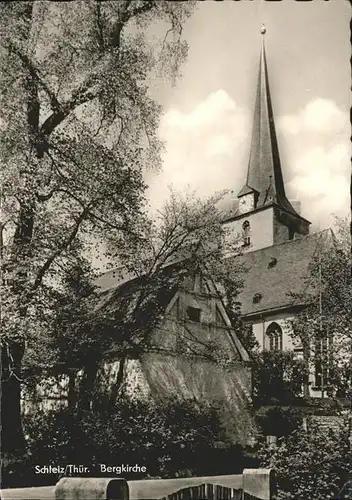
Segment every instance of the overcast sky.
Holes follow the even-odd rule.
[[[268,2],[259,0],[237,2],[229,0],[221,2],[198,2],[198,7],[184,29],[184,36],[189,44],[189,57],[183,68],[183,75],[174,88],[160,87],[157,92],[165,109],[160,128],[160,135],[166,146],[161,173],[148,176],[150,201],[153,208],[160,207],[168,196],[168,185],[181,192],[188,188],[203,196],[212,195],[216,190],[241,188],[246,176],[261,42],[260,27],[263,21],[267,29],[265,40],[270,84],[283,170],[288,197],[302,201],[302,215],[312,221],[314,227],[326,227],[332,223],[331,214],[344,215],[349,211],[350,153],[350,124],[349,119],[350,97],[350,56],[349,23],[351,14],[348,2],[344,0],[301,2],[286,0],[279,2]]]

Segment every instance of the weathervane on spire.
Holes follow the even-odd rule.
[[[266,28],[264,23],[262,23],[260,31],[262,35],[265,35],[266,31]]]

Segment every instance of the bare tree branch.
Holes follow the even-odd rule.
[[[89,217],[90,217],[106,225],[112,229],[118,230],[119,231],[125,229],[126,229],[123,225],[115,224],[99,216],[92,212],[89,212]]]
[[[46,261],[38,272],[32,288],[33,293],[40,285],[46,273],[49,269],[57,257],[72,243],[76,236],[80,228],[81,224],[85,219],[89,211],[90,207],[86,207],[81,213],[76,222],[73,226],[69,235],[65,240],[61,246],[52,253],[52,254]]]

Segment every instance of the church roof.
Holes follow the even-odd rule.
[[[273,246],[246,253],[240,257],[247,271],[244,278],[245,282],[244,288],[239,297],[241,304],[242,313],[244,317],[257,314],[265,314],[300,304],[290,294],[304,292],[306,284],[304,279],[308,272],[308,267],[319,248],[326,243],[331,231],[325,230],[298,239],[292,240]]]
[[[303,292],[305,287],[304,279],[308,272],[308,267],[316,253],[322,245],[326,244],[331,233],[329,229],[276,245],[245,253],[241,256],[236,258],[241,260],[245,267],[244,287],[239,296],[243,317],[259,314],[265,314],[298,305],[292,294]],[[100,299],[96,305],[97,309],[110,302],[116,300],[125,294],[128,289],[129,293],[133,288],[132,284],[136,283],[135,276],[117,269],[103,274],[96,282],[101,294]],[[165,305],[175,291],[174,288],[162,293]],[[259,300],[254,299],[255,295]]]
[[[125,267],[121,266],[122,267],[112,269],[107,271],[103,273],[95,280],[95,284],[100,294],[121,285],[126,282],[132,280],[137,277],[136,275],[131,272],[128,272]]]
[[[245,195],[249,190],[257,191],[258,195],[256,206],[258,208],[269,203],[273,203],[300,218],[286,196],[274,120],[269,83],[264,42],[263,38],[258,80],[256,99],[254,112],[252,136],[246,184],[237,196]]]

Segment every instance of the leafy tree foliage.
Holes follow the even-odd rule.
[[[295,298],[306,304],[306,308],[292,322],[294,336],[300,339],[303,345],[305,358],[307,365],[313,365],[317,374],[317,386],[323,385],[330,395],[349,399],[351,397],[352,367],[351,363],[352,335],[352,309],[351,252],[350,227],[347,219],[337,219],[336,224],[337,228],[335,232],[328,235],[322,235],[316,252],[310,266],[304,293]]]
[[[261,466],[273,468],[276,474],[278,487],[277,500],[293,500],[307,498],[318,500],[324,500],[335,497],[347,477],[350,470],[350,431],[347,423],[330,429],[326,429],[316,422],[310,422],[307,433],[301,428],[296,430],[288,436],[279,440],[277,445],[264,445],[260,451]]]
[[[138,1],[125,0],[117,2],[48,2],[40,1],[1,3],[0,30],[2,45],[0,53],[1,70],[1,199],[3,215],[0,228],[1,238],[2,271],[6,285],[2,290],[1,335],[3,377],[2,390],[2,451],[23,453],[24,441],[21,431],[20,398],[23,359],[29,346],[45,344],[45,333],[48,311],[55,310],[56,290],[60,289],[63,272],[68,272],[84,252],[112,233],[115,243],[138,240],[141,227],[145,224],[143,168],[160,166],[161,145],[156,134],[160,108],[147,91],[152,77],[159,68],[175,77],[186,54],[186,44],[181,40],[183,24],[192,11],[194,2]],[[150,43],[149,28],[156,23],[167,32],[157,43]]]
[[[302,421],[302,413],[295,406],[299,402],[302,395],[303,384],[306,383],[308,376],[308,371],[303,360],[297,359],[292,351],[265,351],[260,352],[252,352],[251,359],[252,357],[253,393],[253,400],[256,411],[256,418],[260,431],[266,436],[284,436],[288,435],[300,425]]]
[[[28,485],[41,480],[43,484],[52,484],[59,479],[58,475],[35,477],[30,474],[35,465],[59,464],[63,466],[67,464],[84,464],[90,468],[91,474],[100,475],[99,464],[113,465],[124,464],[146,466],[146,473],[140,473],[140,477],[173,477],[197,474],[201,475],[207,472],[212,463],[209,459],[209,454],[217,455],[216,445],[220,431],[220,425],[216,411],[207,406],[197,406],[193,401],[178,402],[168,399],[161,405],[156,405],[152,400],[140,401],[121,398],[112,412],[103,409],[87,410],[79,413],[67,409],[57,412],[37,412],[24,417],[24,427],[32,454],[26,463],[19,463],[16,473],[17,477],[23,474],[22,483]],[[8,484],[11,478],[9,466],[4,481]],[[138,478],[138,474],[133,473],[133,479]]]
[[[102,294],[93,288],[88,265],[83,260],[79,266],[73,267],[65,276],[64,285],[56,297],[57,310],[53,313],[51,327],[46,329],[47,339],[46,344],[51,362],[38,372],[38,377],[33,377],[32,390],[36,394],[36,383],[45,376],[61,379],[63,374],[68,377],[68,402],[70,408],[89,408],[97,402],[101,405],[100,373],[103,365],[110,360],[119,361],[119,368],[105,396],[104,405],[112,408],[121,396],[128,359],[140,359],[143,354],[153,348],[152,335],[164,317],[166,305],[178,288],[185,286],[185,280],[192,280],[196,277],[211,279],[223,285],[231,281],[231,293],[236,296],[243,280],[241,267],[227,260],[222,259],[221,217],[216,208],[217,197],[204,201],[178,197],[172,194],[170,201],[159,214],[159,219],[144,225],[144,232],[133,247],[130,242],[117,246],[113,239],[108,239],[111,262],[120,265],[114,272],[113,286]],[[211,342],[198,335],[190,325],[186,325],[183,343],[190,346],[190,355],[197,355],[217,363],[229,363],[229,356],[217,345],[215,350]],[[40,367],[40,359],[36,365]],[[77,378],[78,371],[82,375]]]
[[[249,354],[252,359],[258,351],[259,343],[256,338],[253,331],[253,325],[249,323],[245,324],[241,321],[239,319],[237,311],[233,309],[229,309],[229,314],[231,318],[232,323],[235,325],[237,334],[240,339],[242,344],[245,348]]]
[[[307,380],[308,374],[303,360],[297,359],[292,351],[267,351],[265,350],[260,353],[253,354],[253,379],[254,397],[256,404],[270,403],[287,404],[293,402],[293,400],[301,395],[303,383]]]

